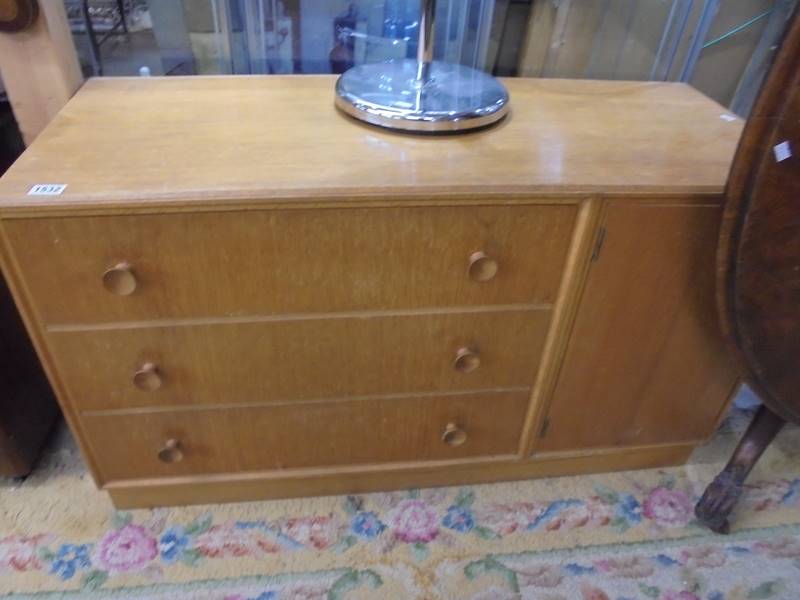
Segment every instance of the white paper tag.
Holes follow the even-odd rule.
[[[720,114],[720,119],[721,119],[727,122],[733,122],[737,120],[737,119],[738,118],[733,115],[726,113],[722,113],[724,114]]]
[[[62,194],[66,188],[68,184],[35,184],[26,195],[54,196]]]
[[[776,162],[781,162],[791,157],[792,153],[790,145],[788,141],[783,141],[773,147],[773,151],[775,156]]]

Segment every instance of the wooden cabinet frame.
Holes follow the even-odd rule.
[[[0,262],[67,418],[97,482],[120,508],[336,493],[419,486],[461,484],[679,464],[712,430],[730,395],[715,392],[713,418],[707,412],[686,427],[693,435],[677,435],[651,443],[613,443],[542,453],[539,441],[575,336],[582,306],[598,300],[586,296],[593,268],[617,232],[606,229],[611,206],[718,206],[742,124],[719,118],[724,109],[683,85],[620,82],[508,80],[515,107],[510,120],[471,137],[437,139],[404,137],[356,125],[335,112],[330,100],[331,77],[207,78],[97,79],[87,84],[0,183]],[[456,207],[473,214],[481,232],[503,208],[516,207],[575,208],[573,227],[558,226],[560,275],[548,278],[544,299],[551,314],[539,365],[530,364],[529,403],[519,405],[520,436],[509,446],[485,443],[486,455],[455,454],[445,461],[438,452],[407,461],[408,454],[390,454],[403,462],[335,464],[245,471],[211,472],[184,470],[181,476],[136,469],[136,478],[106,477],[97,457],[104,452],[102,436],[90,433],[85,421],[104,412],[102,406],[81,407],[75,398],[82,388],[66,375],[51,336],[69,330],[123,327],[192,326],[198,318],[219,322],[237,307],[230,301],[213,314],[178,315],[184,308],[156,303],[127,321],[112,310],[101,320],[76,311],[80,322],[62,323],[40,309],[45,288],[30,274],[47,268],[47,258],[24,247],[26,226],[42,240],[39,219],[71,219],[99,225],[140,227],[143,240],[153,219],[175,219],[190,229],[192,217],[219,215],[221,248],[233,248],[236,226],[221,215],[235,215],[234,222],[281,210],[300,220],[306,215],[392,209],[398,212]],[[92,144],[82,144],[88,121],[101,124],[112,121],[120,127],[114,142],[126,148],[124,156],[109,146],[107,137],[91,136]],[[39,183],[44,163],[53,182],[69,184],[61,196],[28,196],[32,182]],[[736,385],[734,368],[708,372],[727,393]],[[451,263],[466,278],[471,248],[455,235],[453,241],[464,261]],[[454,312],[452,295],[443,294],[420,308]],[[518,256],[541,247],[524,234],[514,237]],[[702,325],[712,338],[699,352],[718,352],[714,323]],[[103,153],[104,172],[75,167]],[[154,413],[153,406],[115,407],[116,414]],[[411,263],[424,265],[426,244],[408,253]],[[92,283],[101,286],[105,264],[93,264]],[[263,119],[266,101],[285,119]],[[53,289],[76,303],[81,289]],[[504,298],[485,299],[481,310],[493,311]],[[155,411],[202,410],[209,407],[166,406]],[[360,148],[351,169],[340,157]],[[213,112],[219,102],[234,102],[236,110]],[[122,160],[139,165],[116,177]],[[713,280],[698,291],[713,301]],[[143,127],[159,133],[142,146]],[[64,144],[80,149],[81,156],[64,155]],[[421,307],[410,302],[400,307],[406,314]],[[258,170],[242,164],[245,159],[260,160]],[[242,323],[261,314],[232,315]],[[115,102],[127,108],[121,123]],[[357,183],[346,179],[351,172],[361,175]],[[214,286],[195,286],[211,294]],[[287,308],[272,304],[266,312]],[[713,239],[704,251],[713,252]]]

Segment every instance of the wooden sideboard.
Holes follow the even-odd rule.
[[[495,128],[465,135],[440,137],[398,134],[356,123],[334,110],[331,76],[91,79],[0,181],[1,263],[57,395],[98,485],[122,508],[478,482],[676,464],[712,432],[738,380],[719,335],[714,303],[714,259],[725,179],[743,125],[724,109],[683,84],[507,79],[514,112]],[[57,184],[48,195],[31,194],[36,184]]]

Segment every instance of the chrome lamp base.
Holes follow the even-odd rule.
[[[357,65],[341,75],[336,84],[335,102],[337,107],[348,115],[371,124],[396,130],[420,132],[456,132],[485,127],[502,119],[509,111],[509,96],[504,86],[491,75],[466,66],[435,61],[423,63],[412,59]]]

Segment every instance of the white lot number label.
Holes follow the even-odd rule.
[[[67,187],[67,184],[35,184],[29,191],[27,195],[52,196],[61,195]]]

